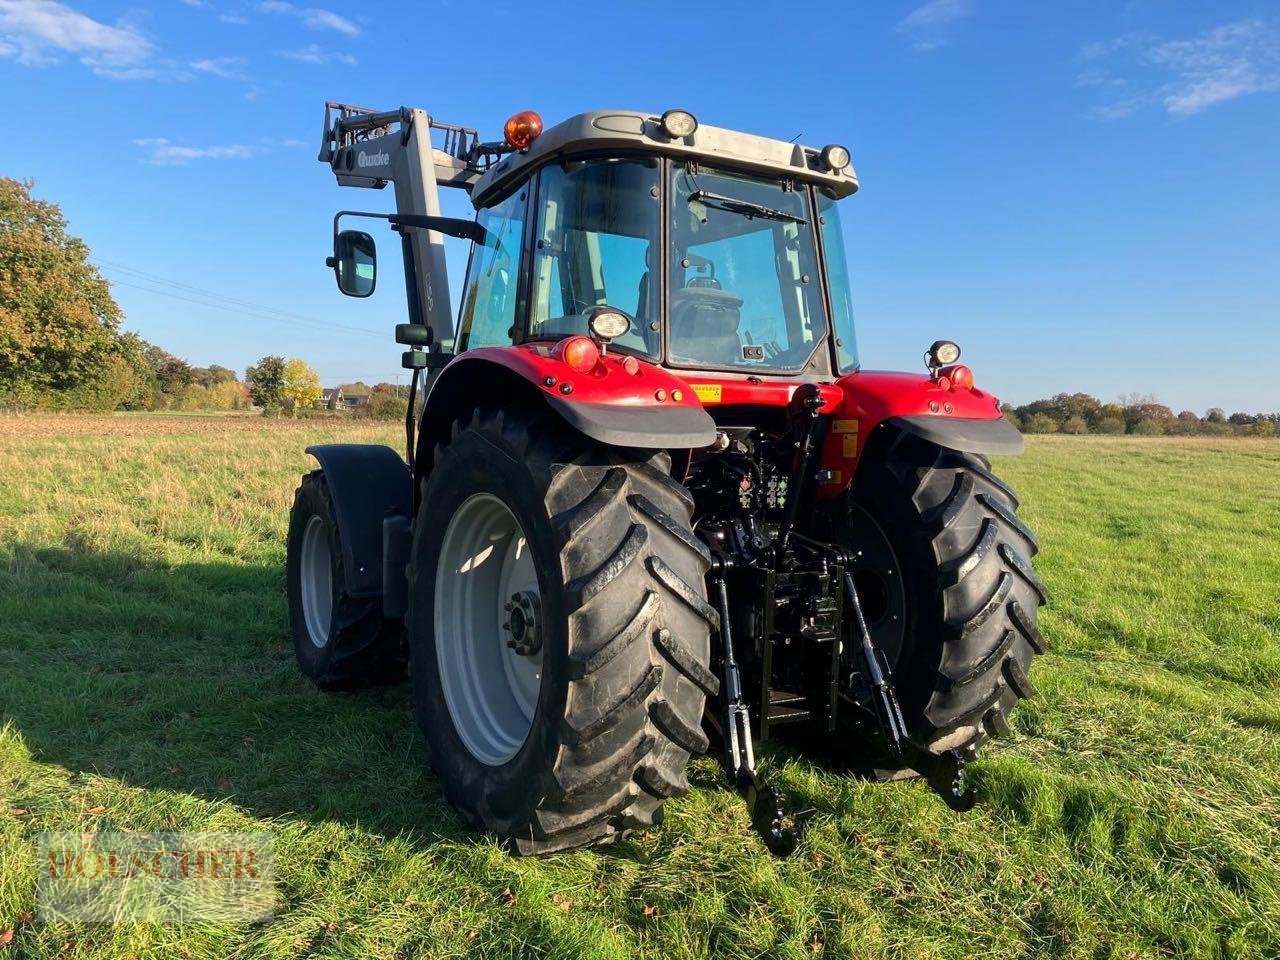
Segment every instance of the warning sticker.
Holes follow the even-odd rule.
[[[721,401],[722,393],[722,386],[719,384],[690,384],[695,394],[702,403],[717,403]]]

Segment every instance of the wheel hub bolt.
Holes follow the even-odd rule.
[[[542,647],[540,602],[537,594],[527,591],[520,591],[503,604],[507,617],[501,628],[508,633],[507,646],[520,656],[531,656],[539,652]]]

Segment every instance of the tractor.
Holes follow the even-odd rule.
[[[975,800],[964,770],[984,741],[1008,732],[1011,709],[1034,692],[1027,672],[1044,645],[1036,623],[1046,590],[1031,566],[1038,540],[1016,514],[1016,494],[992,472],[989,456],[1021,453],[1022,439],[948,339],[928,346],[921,374],[864,371],[859,363],[840,207],[860,186],[845,146],[815,148],[705,125],[689,112],[589,111],[547,128],[532,110],[511,116],[499,141],[408,108],[381,112],[327,103],[320,156],[342,186],[394,189],[395,213],[341,211],[334,217],[331,267],[341,294],[367,298],[377,287],[376,241],[343,220],[383,220],[400,239],[409,320],[394,329],[410,379],[404,455],[385,445],[330,444],[307,447],[320,467],[303,477],[289,516],[286,594],[299,667],[323,691],[411,680],[417,719],[442,790],[465,819],[520,854],[540,854],[608,842],[661,823],[664,802],[687,792],[689,759],[713,749],[748,804],[750,823],[775,854],[794,850],[803,821],[756,771],[755,750],[774,739],[850,773],[880,779],[921,776],[951,808],[965,811]],[[455,325],[444,251],[447,237],[470,243]],[[440,187],[464,190],[475,220],[441,216]]]

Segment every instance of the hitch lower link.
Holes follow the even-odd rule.
[[[805,820],[789,814],[783,793],[777,786],[764,782],[756,772],[749,709],[743,697],[739,668],[734,651],[725,572],[733,566],[733,559],[716,553],[709,581],[715,594],[722,651],[721,721],[724,746],[721,762],[748,805],[752,825],[773,855],[787,856],[796,850]],[[976,796],[964,779],[965,756],[953,749],[937,755],[919,747],[910,739],[886,659],[871,637],[851,572],[846,568],[843,579],[844,591],[857,634],[856,657],[871,696],[874,720],[891,759],[917,771],[953,812],[966,812],[974,806]]]
[[[724,750],[722,763],[747,803],[752,826],[760,835],[769,851],[778,856],[789,856],[798,845],[800,824],[786,825],[789,818],[783,794],[777,786],[763,782],[756,772],[749,712],[743,697],[739,668],[734,654],[727,589],[723,573],[732,562],[723,556],[716,556],[710,582],[714,589],[720,622],[719,629],[722,649],[723,673],[721,696]]]
[[[922,774],[930,786],[953,811],[966,812],[974,806],[977,797],[964,780],[965,759],[959,751],[950,750],[939,756],[918,747],[910,739],[893,684],[890,669],[882,651],[875,646],[867,626],[852,574],[846,566],[844,574],[844,594],[853,613],[859,642],[857,651],[859,666],[869,688],[879,731],[893,760],[902,762]]]

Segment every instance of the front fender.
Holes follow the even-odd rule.
[[[579,373],[555,356],[549,342],[499,347],[484,347],[470,350],[450,362],[434,380],[426,402],[426,416],[438,424],[442,418],[456,419],[457,414],[485,402],[533,399],[534,394],[541,396],[566,422],[590,438],[612,446],[685,449],[707,446],[715,440],[716,426],[686,382],[658,366],[614,353],[604,356],[591,372]],[[513,389],[512,375],[523,389]],[[486,398],[489,390],[501,395]],[[494,376],[499,369],[507,376]]]
[[[354,597],[377,596],[383,594],[383,518],[389,515],[412,516],[412,484],[408,467],[401,455],[390,447],[374,444],[321,444],[308,446],[306,450],[321,466],[333,505],[339,533],[347,592]]]
[[[965,452],[1002,455],[1022,453],[1022,437],[1015,427],[1002,418],[997,397],[978,388],[944,387],[927,375],[891,372],[857,371],[837,381],[843,395],[823,448],[822,465],[828,472],[826,481],[818,489],[819,499],[832,499],[848,487],[873,429],[883,424],[911,432],[941,446]]]

